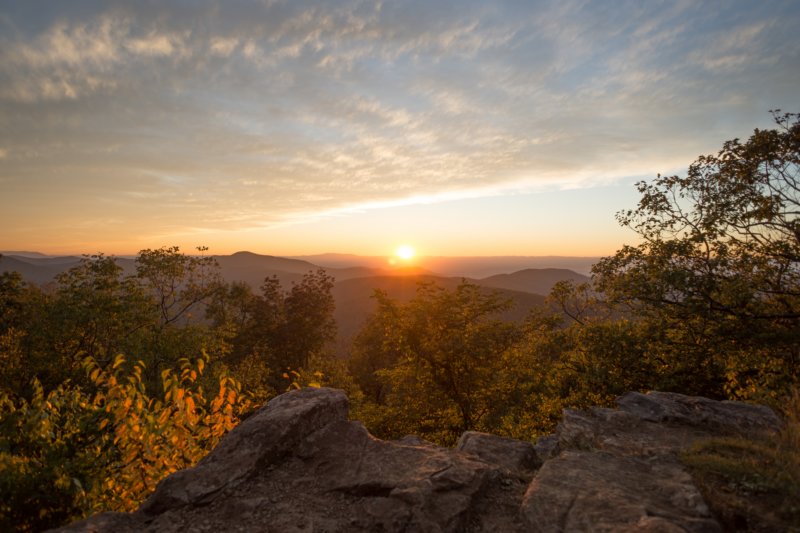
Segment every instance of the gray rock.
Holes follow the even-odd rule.
[[[578,411],[566,409],[555,435],[561,454],[545,462],[526,492],[521,511],[529,529],[542,532],[581,531],[721,531],[679,459],[680,452],[698,440],[721,434],[760,431],[773,431],[779,427],[779,419],[769,408],[736,402],[723,402],[671,393],[652,392],[647,394],[629,393],[617,399],[620,409],[594,408]]]
[[[545,463],[527,490],[522,505],[522,513],[531,531],[552,532],[682,531],[699,532],[720,532],[721,528],[711,515],[702,497],[689,476],[677,463],[653,461],[603,452],[565,451],[560,456]]]
[[[290,392],[274,398],[268,404],[231,431],[212,452],[192,468],[176,472],[161,481],[154,492],[138,510],[147,514],[157,514],[167,509],[186,504],[202,504],[219,491],[239,481],[244,477],[282,459],[317,431],[333,422],[347,420],[348,400],[342,391],[331,389],[313,389],[309,388]]]
[[[414,435],[407,435],[396,441],[401,444],[423,446],[437,446],[437,445],[418,436]]]
[[[472,514],[480,498],[495,485],[502,469],[475,456],[414,439],[394,442],[374,439],[359,422],[347,422],[347,402],[343,392],[330,389],[304,389],[279,396],[233,430],[198,466],[168,476],[135,514],[102,514],[66,527],[63,531],[156,531],[160,532],[241,530],[248,531],[462,531],[477,518]],[[491,521],[481,517],[489,528]]]
[[[542,461],[546,461],[560,454],[559,439],[557,435],[546,435],[537,439],[536,443],[534,445],[537,455]]]
[[[114,512],[105,512],[93,516],[85,520],[78,521],[58,529],[56,531],[67,533],[91,533],[114,532],[125,533],[137,531],[136,526],[136,521],[131,514]]]
[[[654,422],[675,422],[688,425],[699,426],[727,433],[747,433],[751,431],[777,430],[780,426],[780,421],[776,414],[768,407],[731,401],[717,401],[706,398],[681,395],[676,393],[650,392],[646,394],[631,391],[616,400],[622,410],[642,420]]]
[[[541,461],[533,444],[524,441],[473,431],[466,431],[460,438],[455,449],[472,454],[491,464],[495,464],[513,472],[523,472],[532,471],[541,466]]]
[[[619,398],[620,409],[593,408],[581,411],[566,410],[555,434],[531,443],[475,432],[465,432],[456,449],[442,448],[411,435],[399,441],[382,441],[371,436],[360,422],[347,421],[347,399],[340,390],[305,389],[278,396],[234,429],[196,467],[168,475],[136,513],[103,513],[60,529],[72,532],[177,532],[188,531],[305,532],[459,532],[588,531],[714,532],[721,531],[677,455],[698,439],[723,433],[774,429],[780,426],[774,412],[762,407],[661,393],[629,394]]]

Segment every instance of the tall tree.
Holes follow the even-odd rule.
[[[20,274],[16,272],[2,272],[0,276],[0,389],[19,394],[26,388],[31,377],[59,365],[53,365],[51,353],[49,358],[40,357],[41,353],[36,347],[41,336],[41,327],[46,320],[48,304],[45,294],[35,285],[24,282]]]
[[[283,374],[291,370],[307,369],[311,356],[322,355],[328,345],[335,338],[336,326],[333,316],[335,304],[332,294],[333,278],[320,269],[306,273],[300,282],[295,284],[287,291],[283,289],[277,277],[269,277],[264,280],[260,295],[254,295],[241,287],[231,287],[226,296],[227,303],[213,303],[213,316],[216,323],[226,318],[233,326],[232,351],[227,359],[234,368],[245,370],[248,375],[240,375],[244,384],[252,388],[266,387],[274,391],[283,389],[290,383],[283,378]],[[231,321],[230,317],[235,317],[235,324]]]
[[[774,113],[776,129],[756,130],[747,141],[731,140],[715,155],[702,156],[690,166],[685,176],[659,176],[651,183],[637,184],[642,196],[637,208],[618,214],[619,222],[640,234],[641,245],[627,246],[594,267],[596,286],[611,301],[659,322],[667,333],[660,349],[671,355],[671,363],[684,365],[686,376],[702,379],[691,385],[701,392],[717,395],[749,396],[760,390],[780,391],[800,377],[800,115]]]
[[[194,317],[202,317],[205,311],[205,307],[220,288],[221,277],[215,258],[207,256],[191,256],[181,253],[178,246],[155,249],[147,249],[140,251],[136,261],[137,278],[152,293],[162,327],[181,322],[185,323]],[[198,246],[198,251],[203,252],[208,248]]]
[[[224,335],[203,323],[209,306],[215,301],[215,297],[224,287],[218,265],[213,257],[188,255],[181,252],[178,246],[141,250],[136,260],[136,281],[148,297],[151,309],[155,317],[150,329],[148,343],[136,357],[145,361],[145,381],[150,389],[157,387],[160,371],[175,364],[183,357],[197,358],[204,352],[212,356],[212,361],[216,361],[225,355],[229,348]],[[206,247],[198,247],[198,252],[206,252]]]
[[[363,391],[386,403],[382,419],[373,425],[386,436],[398,436],[412,432],[450,445],[467,429],[490,429],[491,421],[499,418],[507,405],[505,401],[508,371],[515,363],[505,357],[507,350],[521,337],[518,325],[499,320],[498,316],[510,306],[510,302],[478,286],[465,281],[451,291],[434,284],[421,284],[414,299],[406,305],[400,305],[379,294],[379,309],[360,336],[356,359],[351,366],[356,372],[355,376]],[[391,365],[383,369],[378,368],[382,364]]]
[[[335,280],[322,269],[305,274],[300,283],[292,286],[284,301],[285,319],[282,335],[282,362],[286,367],[297,368],[307,368],[309,357],[322,351],[326,345],[335,339],[336,325],[333,316],[335,309],[335,302],[331,291]]]
[[[384,291],[376,290],[374,295],[377,305],[375,312],[371,315],[354,340],[351,355],[348,361],[348,367],[357,384],[368,400],[377,404],[385,404],[386,396],[390,391],[385,379],[381,379],[379,371],[394,367],[403,355],[404,345],[402,330],[399,326],[403,310],[399,303],[388,296]]]
[[[51,309],[51,319],[57,328],[55,332],[57,346],[54,352],[68,355],[69,359],[79,361],[90,355],[104,365],[119,353],[135,351],[140,348],[138,337],[142,330],[152,325],[155,317],[149,305],[149,299],[134,278],[123,276],[123,270],[116,262],[115,258],[99,255],[83,257],[80,264],[59,275],[57,279],[57,288]]]

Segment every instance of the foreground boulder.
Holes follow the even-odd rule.
[[[372,437],[359,422],[348,421],[347,399],[341,391],[323,388],[294,391],[278,396],[232,431],[197,466],[167,476],[136,513],[104,513],[60,529],[80,532],[171,531],[262,531],[267,532],[426,531],[721,531],[678,458],[678,452],[696,440],[718,434],[777,429],[779,422],[773,411],[762,407],[661,393],[629,394],[620,398],[618,410],[594,408],[586,411],[567,411],[555,434],[534,444],[475,432],[464,433],[456,449],[441,448],[414,437],[385,442]]]
[[[697,440],[717,435],[751,433],[755,431],[776,431],[780,425],[778,417],[769,408],[736,402],[723,402],[671,393],[652,392],[648,394],[631,392],[617,399],[620,409],[593,408],[583,411],[566,410],[556,433],[558,447],[563,451],[544,464],[527,490],[521,508],[527,525],[534,531],[592,531],[715,532],[722,531],[679,459],[679,453]]]

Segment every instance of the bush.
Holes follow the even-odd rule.
[[[191,466],[208,453],[238,422],[239,416],[251,407],[250,399],[241,394],[238,382],[224,374],[218,377],[218,388],[215,394],[207,394],[199,382],[207,359],[181,360],[177,370],[164,370],[161,376],[163,395],[159,400],[147,395],[142,377],[144,366],[140,361],[128,369],[124,357],[119,355],[104,369],[89,357],[83,363],[95,391],[91,394],[66,382],[46,395],[37,379],[32,382],[34,393],[31,400],[15,399],[4,392],[0,397],[0,525],[3,530],[33,531],[53,527],[101,511],[130,511],[135,509],[163,477],[177,470]]]

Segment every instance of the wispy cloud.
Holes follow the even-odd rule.
[[[0,206],[46,203],[54,218],[77,202],[97,219],[137,220],[143,214],[173,228],[195,220],[233,230],[325,213],[452,199],[555,186],[584,187],[634,175],[673,171],[731,136],[744,135],[774,107],[798,108],[800,79],[800,6],[783,2],[732,2],[722,11],[713,2],[621,3],[571,1],[390,3],[342,0],[334,2],[265,2],[219,6],[211,2],[156,4],[124,3],[103,8],[88,2],[49,4],[46,10],[27,2],[3,8],[0,18],[0,179],[17,192],[2,195]]]

